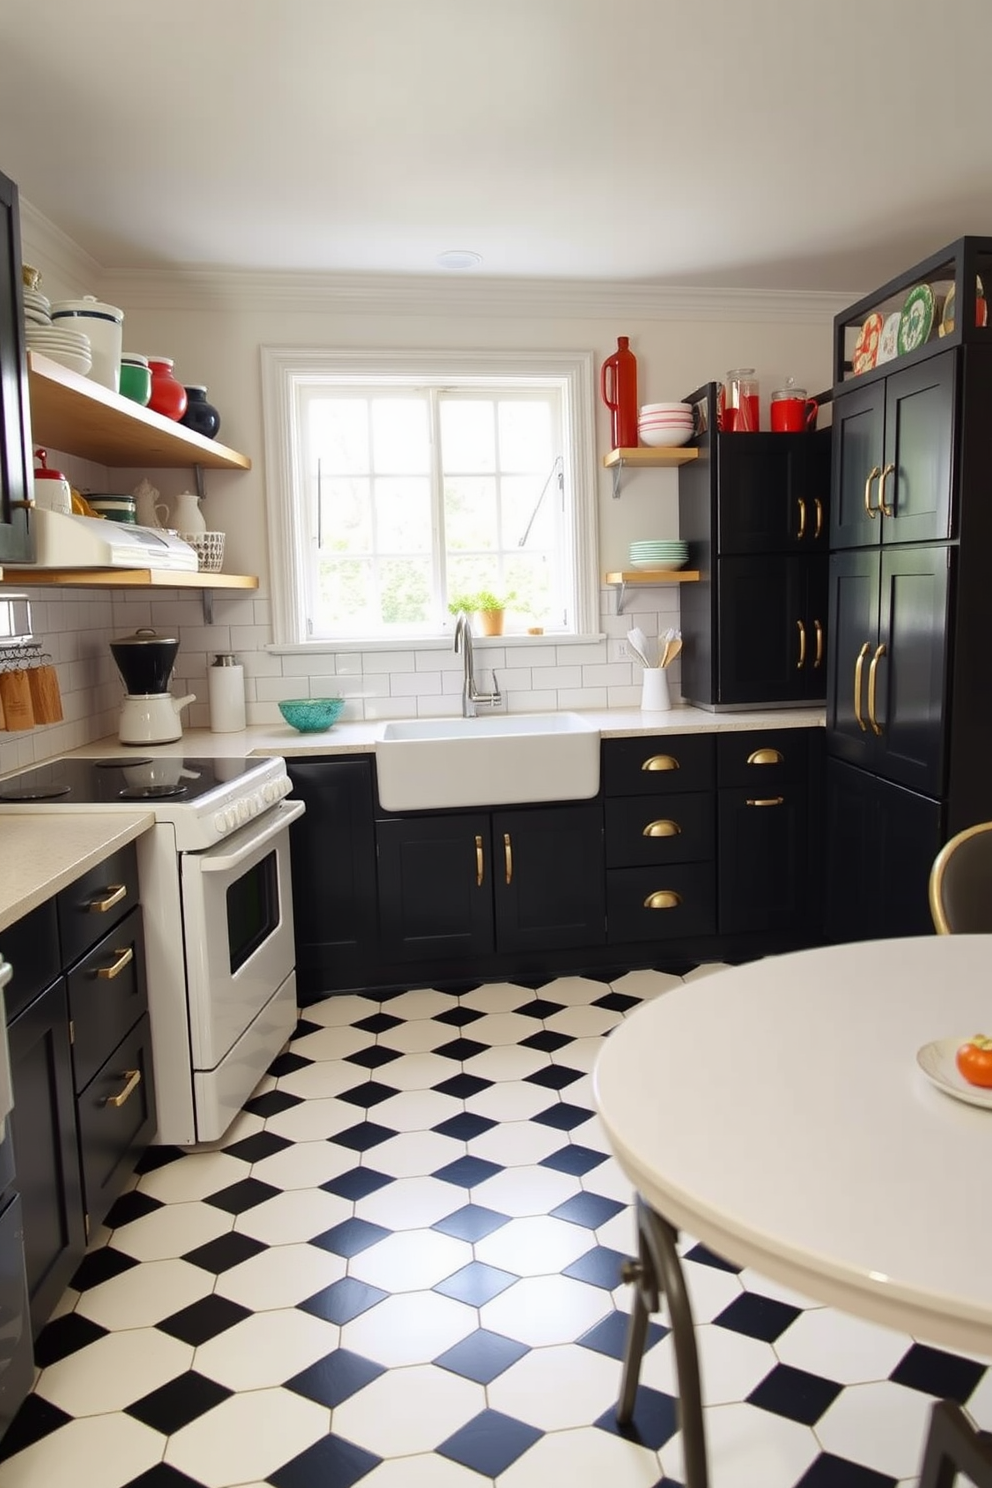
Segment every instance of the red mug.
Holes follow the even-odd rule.
[[[805,397],[804,391],[797,390],[783,394],[773,393],[770,408],[770,423],[772,432],[804,432],[815,428],[819,405],[815,399]]]

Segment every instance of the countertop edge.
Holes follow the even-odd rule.
[[[69,816],[46,813],[5,816],[0,824],[0,840],[5,848],[4,857],[11,867],[6,874],[0,869],[0,933],[72,883],[115,851],[135,840],[154,825],[154,815],[148,812],[122,814],[81,814]],[[3,881],[16,873],[17,885]]]

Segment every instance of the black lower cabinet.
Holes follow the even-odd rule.
[[[66,982],[61,977],[9,1023],[8,1029],[15,1107],[11,1117],[17,1179],[23,1209],[25,1261],[31,1307],[32,1331],[38,1334],[70,1280],[85,1250],[85,1229],[77,1135]]]
[[[149,1019],[146,1012],[77,1096],[77,1109],[80,1155],[89,1230],[102,1221],[133,1170],[138,1158],[155,1134],[156,1123]]]
[[[722,934],[745,934],[761,931],[797,932],[815,923],[818,907],[816,894],[810,892],[810,858],[807,796],[805,790],[785,788],[766,797],[735,788],[719,791],[717,855],[718,871],[718,923]]]
[[[873,776],[857,768],[832,760],[827,764],[825,818],[826,856],[826,938],[839,942],[927,934],[933,931],[928,899],[928,886],[931,864],[943,840],[942,808],[938,802]]]
[[[380,951],[385,961],[465,958],[489,955],[495,944],[492,893],[493,864],[489,815],[479,814],[381,821],[377,825],[379,880]]]

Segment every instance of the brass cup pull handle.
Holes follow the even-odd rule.
[[[818,498],[814,498],[815,523],[814,534],[814,540],[819,540],[823,529],[823,506],[822,501]]]
[[[476,853],[476,878],[477,886],[481,886],[484,880],[484,867],[483,844],[481,835],[476,835],[474,840]]]
[[[124,1070],[123,1074],[125,1083],[117,1094],[106,1098],[105,1105],[118,1109],[123,1106],[134,1092],[141,1080],[141,1070]]]
[[[644,761],[641,766],[641,771],[668,771],[680,769],[678,760],[670,755],[655,755]]]
[[[88,911],[92,913],[106,913],[127,896],[128,888],[126,884],[108,885],[105,898],[91,900],[87,906]]]
[[[680,906],[682,902],[682,896],[675,891],[656,891],[648,896],[644,901],[643,905],[645,909],[655,910],[670,909]]]
[[[676,836],[681,834],[681,826],[676,822],[669,819],[658,819],[647,824],[642,831],[642,836],[649,838],[660,838]]]
[[[822,623],[816,619],[814,620],[815,642],[815,654],[813,666],[815,670],[822,665],[824,652],[824,629]]]
[[[747,807],[765,807],[778,806],[784,803],[784,796],[777,796],[772,798],[750,798],[746,800]]]
[[[854,711],[856,720],[861,731],[866,733],[867,727],[861,713],[862,677],[864,661],[870,649],[870,642],[865,642],[862,647],[855,662],[854,673]]]
[[[505,833],[503,837],[505,866],[505,881],[508,886],[512,883],[513,870],[512,845],[511,838],[509,833]]]
[[[866,479],[864,490],[864,506],[866,513],[870,519],[874,520],[878,513],[877,509],[872,507],[870,492],[872,482],[882,474],[881,467],[873,466]]]
[[[749,754],[746,763],[750,765],[768,765],[784,763],[785,756],[777,749],[772,747],[763,747]]]
[[[876,697],[877,669],[879,661],[886,653],[886,647],[884,643],[877,647],[869,667],[868,684],[868,713],[871,727],[876,736],[881,736],[884,727],[878,722],[876,714]]]
[[[111,980],[117,977],[134,958],[134,951],[132,946],[122,950],[116,949],[114,953],[117,958],[111,966],[98,968],[97,973],[97,978]]]
[[[806,531],[807,512],[806,503],[804,499],[800,497],[796,499],[799,512],[799,522],[796,537],[796,541],[803,541]]]
[[[888,476],[894,474],[896,466],[892,463],[887,463],[881,471],[879,486],[879,510],[884,517],[894,517],[894,508],[886,504],[885,497],[885,484]]]
[[[802,620],[797,620],[796,624],[799,632],[799,654],[796,669],[799,670],[804,667],[806,659],[806,633],[805,626]]]

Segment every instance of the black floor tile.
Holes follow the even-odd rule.
[[[564,1101],[563,1100],[531,1118],[538,1123],[562,1131],[569,1131],[591,1119],[595,1113],[591,1110],[574,1105]]]
[[[144,1217],[162,1207],[162,1202],[137,1190],[133,1190],[120,1196],[113,1204],[105,1217],[104,1222],[107,1228],[113,1230]]]
[[[930,1346],[914,1344],[907,1352],[890,1376],[891,1381],[936,1397],[950,1399],[963,1406],[985,1373],[985,1366]]]
[[[267,1481],[275,1488],[350,1488],[373,1470],[382,1459],[339,1437],[327,1435],[294,1459],[268,1475]]]
[[[155,1171],[187,1156],[181,1147],[168,1145],[159,1145],[146,1148],[135,1165],[135,1173],[140,1176]]]
[[[468,1112],[463,1112],[449,1118],[432,1128],[436,1133],[461,1141],[469,1141],[497,1125],[496,1121]]]
[[[211,1294],[165,1318],[157,1325],[160,1330],[195,1347],[199,1346],[251,1315],[250,1309],[216,1294]]]
[[[108,1330],[78,1313],[69,1313],[50,1321],[42,1330],[35,1344],[34,1351],[35,1363],[41,1367],[47,1367],[107,1335]]]
[[[351,1026],[376,1035],[383,1033],[400,1025],[404,1021],[395,1016],[381,1012],[376,1012],[358,1021]]]
[[[340,1326],[366,1311],[380,1301],[384,1300],[388,1293],[378,1288],[350,1277],[344,1277],[298,1305],[302,1310]]]
[[[322,1360],[310,1366],[286,1382],[285,1387],[330,1409],[337,1406],[385,1372],[384,1367],[360,1355],[344,1349],[337,1349]]]
[[[476,1021],[485,1014],[475,1009],[462,1006],[457,1006],[436,1015],[434,1021],[443,1024],[456,1027],[463,1027],[472,1022]]]
[[[290,1140],[268,1131],[260,1131],[223,1149],[228,1154],[250,1163],[256,1163],[283,1150],[287,1147],[293,1145]]]
[[[305,1057],[287,1050],[279,1054],[268,1067],[268,1073],[276,1078],[291,1074],[314,1063],[314,1061]]]
[[[747,1395],[748,1402],[770,1412],[812,1427],[841,1392],[842,1386],[836,1382],[784,1364],[779,1364]]]
[[[720,1269],[738,1275],[743,1268],[735,1265],[721,1258],[702,1244],[696,1244],[690,1251],[686,1252],[685,1258],[694,1262],[708,1265],[716,1269]]]
[[[356,1167],[320,1185],[321,1189],[353,1202],[367,1196],[394,1181],[390,1176],[381,1173],[372,1168]]]
[[[182,1259],[209,1271],[219,1274],[247,1260],[267,1248],[264,1244],[246,1235],[232,1231],[185,1254]]]
[[[543,998],[536,998],[520,1006],[516,1011],[524,1015],[540,1021],[546,1020],[558,1012],[563,1010],[564,1005]]]
[[[475,1075],[470,1075],[463,1072],[447,1079],[433,1087],[437,1092],[451,1096],[456,1099],[465,1100],[491,1087],[494,1082]]]
[[[241,1214],[280,1194],[282,1190],[253,1178],[249,1177],[203,1198],[205,1203],[231,1214]]]
[[[795,1488],[897,1488],[897,1479],[880,1473],[866,1467],[825,1452],[816,1458],[798,1482]]]
[[[608,1155],[591,1149],[575,1142],[564,1147],[540,1161],[539,1165],[574,1176],[580,1177],[606,1161]]]
[[[37,1442],[69,1422],[72,1417],[39,1395],[31,1394],[23,1402],[0,1443],[0,1463]]]
[[[504,1170],[502,1166],[476,1157],[463,1156],[435,1171],[431,1176],[454,1185],[468,1189],[479,1185],[489,1178]]]
[[[596,1194],[583,1192],[568,1199],[551,1211],[552,1216],[579,1225],[594,1229],[604,1224],[627,1206],[615,1200]],[[632,1219],[631,1226],[631,1240],[635,1240],[635,1226]]]
[[[485,1410],[438,1446],[437,1452],[485,1476],[495,1477],[504,1471],[544,1433],[498,1411]]]
[[[771,1343],[775,1341],[800,1314],[802,1309],[756,1293],[746,1292],[738,1297],[713,1319],[715,1324],[739,1333]]]
[[[374,1080],[369,1079],[359,1085],[341,1093],[337,1098],[367,1110],[372,1107],[400,1093],[398,1089]]]
[[[608,1356],[621,1362],[625,1352],[628,1324],[628,1315],[615,1310],[596,1324],[577,1340],[577,1344]],[[645,1352],[667,1335],[668,1328],[649,1319]]]
[[[194,1371],[190,1371],[171,1380],[161,1387],[126,1407],[125,1413],[165,1435],[171,1435],[232,1395],[233,1391]]]
[[[631,1422],[621,1427],[616,1421],[615,1406],[609,1407],[594,1423],[598,1428],[644,1446],[656,1452],[678,1431],[677,1399],[661,1392],[640,1384],[636,1393],[634,1410]]]
[[[382,1066],[402,1057],[400,1051],[376,1044],[365,1048],[345,1057],[348,1062],[371,1070]]]
[[[333,1142],[355,1151],[364,1152],[399,1134],[394,1130],[369,1121],[365,1121],[336,1134]]]
[[[360,1253],[392,1233],[388,1229],[361,1219],[354,1217],[311,1239],[310,1243],[347,1259]]]
[[[519,1279],[517,1276],[478,1261],[472,1261],[449,1277],[435,1285],[434,1291],[476,1307],[481,1307]]]
[[[198,1482],[166,1463],[158,1463],[146,1472],[125,1484],[123,1488],[203,1488]]]
[[[107,1245],[85,1256],[71,1279],[70,1286],[79,1291],[84,1291],[97,1286],[122,1274],[140,1263],[112,1245]]]
[[[607,994],[595,1000],[593,1005],[604,1009],[623,1013],[639,1005],[642,999],[612,991]]]
[[[592,1249],[565,1268],[562,1274],[570,1277],[611,1291],[622,1283],[621,1269],[628,1257],[622,1253],[607,1247],[598,1246]]]
[[[552,1053],[574,1041],[573,1037],[547,1029],[543,1029],[520,1041],[520,1046],[530,1048],[539,1052]]]
[[[436,1055],[460,1062],[464,1062],[479,1054],[486,1052],[490,1046],[466,1037],[460,1037],[440,1045],[433,1051]]]
[[[437,1357],[433,1363],[485,1386],[529,1351],[529,1346],[483,1329],[479,1329]]]
[[[245,1105],[244,1110],[266,1118],[276,1115],[301,1103],[302,1098],[292,1095],[285,1091],[273,1090],[264,1093],[249,1100]]]
[[[298,1021],[293,1032],[292,1039],[294,1042],[312,1034],[318,1034],[326,1031],[323,1025],[314,1022],[301,1017]]]
[[[550,1065],[524,1077],[525,1081],[548,1089],[561,1090],[581,1078],[581,1072],[562,1065]]]
[[[474,1204],[467,1204],[458,1210],[436,1222],[431,1228],[456,1238],[462,1239],[472,1244],[509,1222],[509,1216]]]

